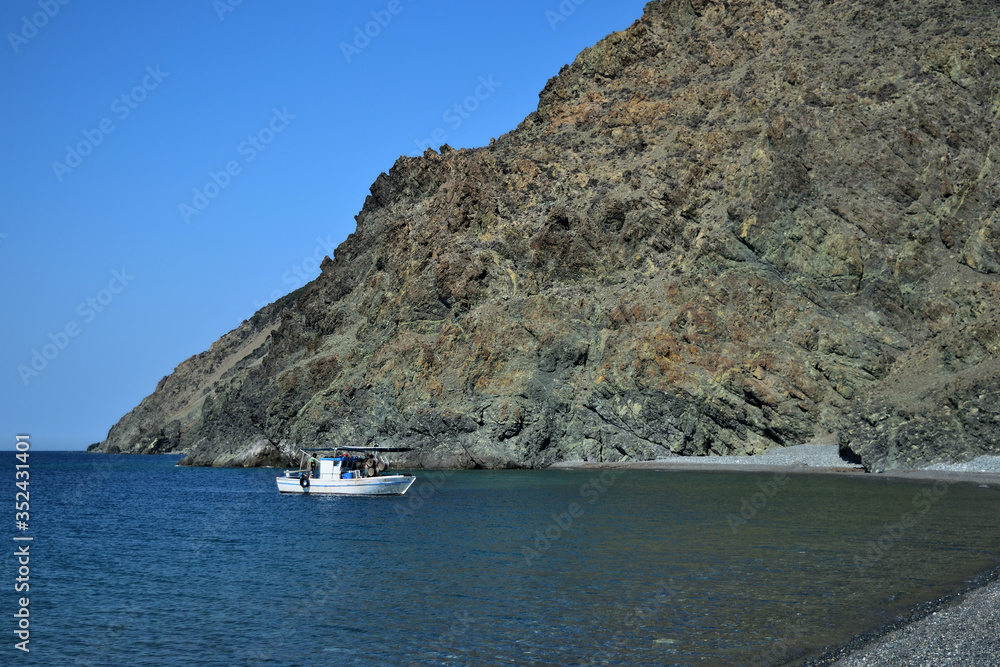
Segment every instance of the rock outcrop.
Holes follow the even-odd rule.
[[[192,465],[260,465],[275,462],[294,445],[371,444],[414,446],[410,465],[533,468],[560,461],[751,453],[839,434],[841,444],[875,470],[1000,452],[1000,401],[995,382],[1000,364],[1000,221],[995,146],[1000,145],[1000,6],[991,1],[838,2],[666,0],[650,3],[637,23],[586,50],[544,87],[536,113],[487,147],[405,157],[376,179],[352,233],[310,285],[261,311],[203,354],[186,361],[94,448],[103,451],[186,452]]]

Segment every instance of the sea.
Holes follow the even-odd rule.
[[[417,481],[405,496],[364,498],[279,495],[275,469],[179,468],[178,457],[31,452],[29,527],[23,532],[8,526],[2,584],[3,664],[76,665],[770,665],[797,664],[959,588],[1000,565],[1000,492],[973,484],[899,480],[858,475],[636,470],[416,471]],[[16,545],[30,544],[30,591],[15,593]],[[29,597],[29,653],[15,648],[19,598]],[[14,452],[3,452],[9,474],[13,485]]]

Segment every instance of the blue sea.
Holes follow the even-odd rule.
[[[31,526],[24,534],[7,527],[2,605],[7,642],[3,664],[82,665],[789,665],[886,623],[915,605],[944,595],[1000,563],[1000,492],[970,484],[920,483],[858,476],[636,471],[417,471],[418,481],[404,497],[358,498],[279,496],[273,469],[215,469],[176,467],[177,456],[149,457],[37,452],[31,454]],[[30,593],[14,593],[14,534],[31,535]],[[17,598],[30,596],[30,654],[14,650]],[[7,452],[9,477],[14,480],[14,454]]]

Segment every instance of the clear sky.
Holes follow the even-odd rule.
[[[173,0],[169,2],[84,2],[80,0],[7,0],[0,8],[0,88],[3,96],[0,131],[0,327],[0,449],[12,449],[16,433],[31,433],[33,449],[80,449],[105,437],[110,426],[152,392],[160,379],[266,304],[318,275],[318,261],[355,229],[355,218],[374,179],[401,155],[416,155],[439,138],[456,148],[480,146],[513,128],[537,106],[538,92],[577,52],[640,18],[644,0],[508,0],[504,2],[401,0],[266,2],[259,0]]]

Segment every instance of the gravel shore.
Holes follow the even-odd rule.
[[[666,469],[689,468],[736,469],[752,466],[807,468],[818,470],[852,470],[863,472],[862,465],[841,458],[837,445],[817,444],[805,444],[791,447],[776,447],[756,456],[677,456],[647,461],[608,463],[580,462],[562,462],[555,464],[553,468],[579,468],[608,467],[638,469]]]
[[[880,636],[857,638],[847,645],[818,660],[806,663],[806,667],[894,667],[902,665],[920,667],[962,666],[967,667],[995,667],[1000,664],[1000,582],[994,572],[988,583],[981,587],[928,605],[884,631]]]
[[[647,461],[608,463],[584,462],[560,462],[551,467],[567,469],[618,468],[653,470],[668,470],[691,469],[726,471],[737,471],[749,468],[797,473],[842,474],[867,474],[861,464],[840,457],[838,446],[826,444],[806,444],[792,447],[777,447],[756,456],[703,456],[693,457],[679,456]],[[975,483],[1000,489],[1000,456],[981,456],[969,462],[960,464],[938,464],[918,469],[894,470],[882,473],[872,473],[882,477],[893,477],[911,479],[943,480],[950,483],[957,482]]]
[[[806,444],[790,447],[779,447],[773,448],[762,454],[751,456],[701,457],[676,457],[657,461],[653,463],[684,465],[699,465],[766,466],[792,466],[822,468],[854,469],[863,470],[861,465],[842,458],[836,445],[814,444]]]

